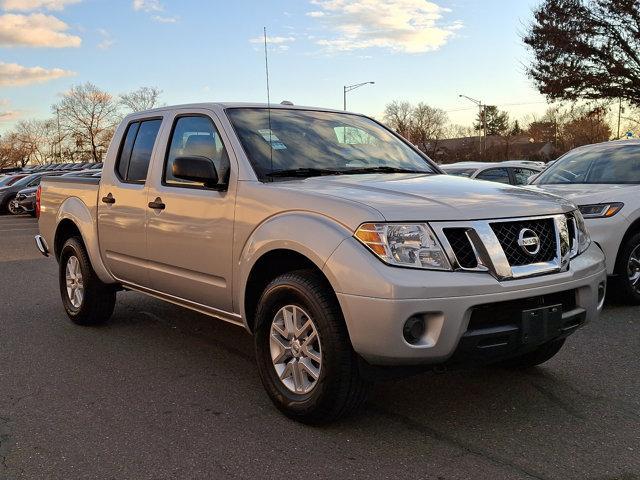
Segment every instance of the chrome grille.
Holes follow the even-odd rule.
[[[454,253],[459,265],[463,268],[468,269],[472,269],[478,267],[478,261],[477,257],[467,233],[467,228],[449,228],[443,230],[448,240]]]
[[[492,223],[491,226],[511,266],[523,266],[535,263],[552,261],[556,257],[557,253],[556,231],[553,218],[545,218],[547,219]],[[518,243],[519,234],[524,229],[528,229],[536,233],[540,242],[540,250],[534,255],[527,253]]]
[[[570,260],[574,254],[575,237],[577,233],[573,213],[534,217],[450,222],[430,222],[431,226],[441,242],[455,270],[479,272],[488,272],[499,280],[508,280],[568,270]],[[521,241],[520,236],[524,229],[529,229],[538,236],[540,249],[534,253]]]

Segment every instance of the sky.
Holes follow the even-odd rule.
[[[507,110],[513,119],[546,110],[545,101],[524,73],[529,56],[521,40],[538,0],[68,0],[0,0],[0,132],[9,129],[18,120],[51,116],[51,105],[74,84],[90,82],[116,95],[143,86],[159,87],[165,104],[211,101],[266,101],[263,26],[268,32],[271,102],[286,100],[299,104],[342,109],[342,86],[371,81],[376,82],[348,93],[348,109],[381,118],[385,105],[394,100],[421,102],[446,110],[452,123],[471,125],[478,108],[457,96],[461,93]]]

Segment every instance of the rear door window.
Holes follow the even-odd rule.
[[[506,168],[493,168],[484,171],[477,175],[477,179],[495,182],[507,184],[511,183],[510,182],[509,173]]]
[[[144,183],[146,179],[149,165],[155,142],[162,120],[160,119],[154,119],[130,124],[125,135],[116,167],[119,177],[124,181],[130,183]]]

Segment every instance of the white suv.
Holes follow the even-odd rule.
[[[623,299],[634,304],[640,304],[640,140],[621,140],[580,147],[569,152],[536,178],[533,184],[548,191],[565,197],[578,205],[584,217],[592,239],[602,248],[606,256],[608,274],[618,278]]]

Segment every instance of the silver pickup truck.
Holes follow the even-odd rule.
[[[359,407],[372,380],[391,370],[488,364],[527,367],[547,361],[560,350],[567,336],[598,315],[604,301],[606,276],[603,252],[590,240],[581,215],[574,205],[551,194],[445,175],[429,158],[384,126],[365,116],[315,108],[215,103],[162,108],[127,116],[118,128],[107,153],[102,178],[45,178],[38,193],[39,234],[35,242],[42,253],[58,259],[61,297],[68,316],[79,325],[95,325],[109,320],[119,289],[135,290],[241,326],[254,335],[258,368],[264,387],[277,407],[292,418],[309,423],[329,422]]]

